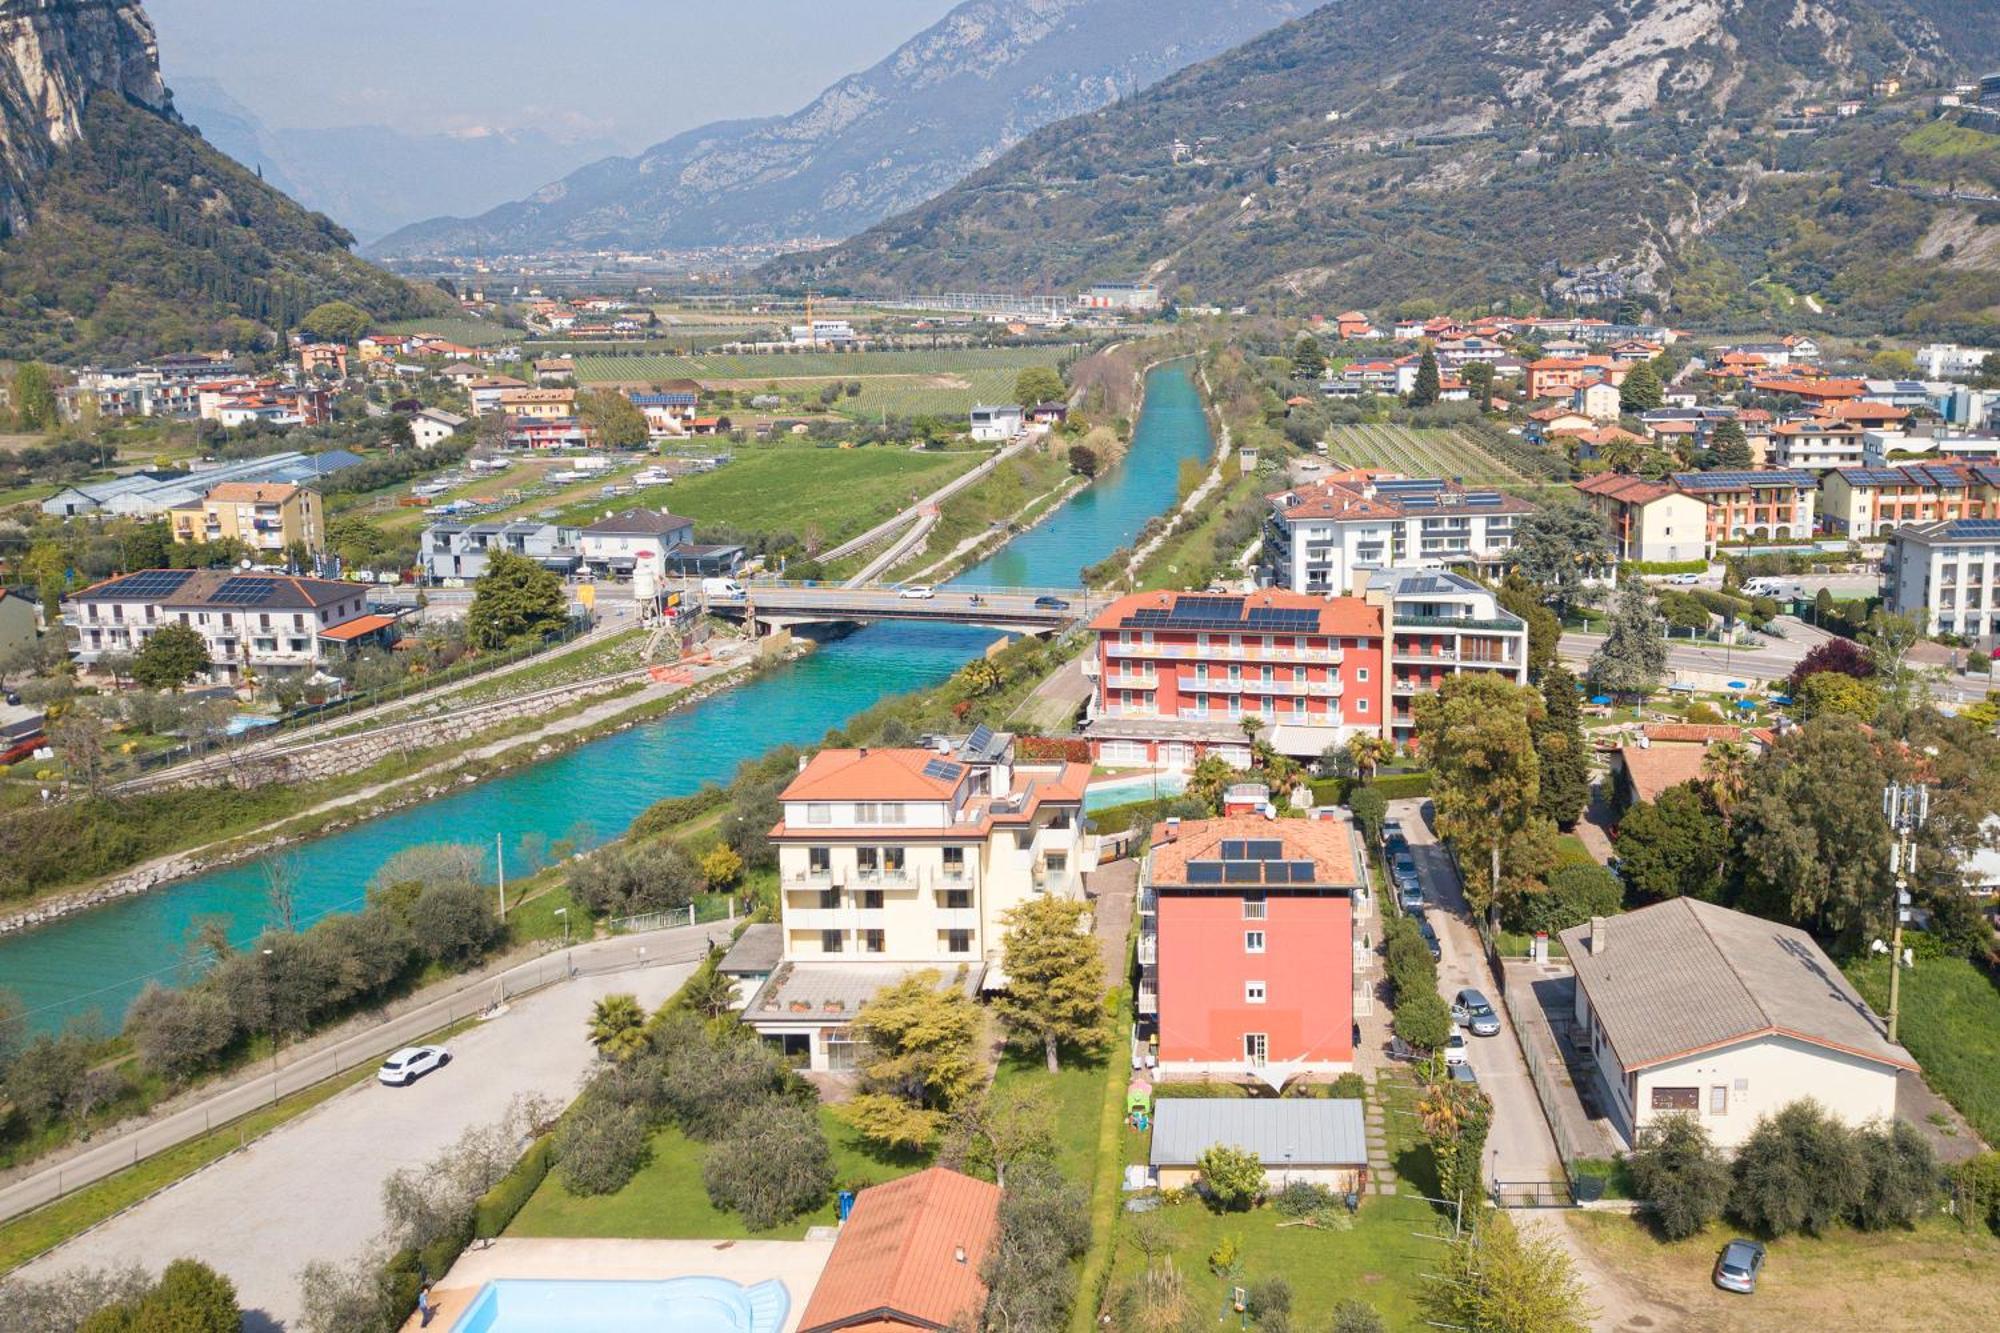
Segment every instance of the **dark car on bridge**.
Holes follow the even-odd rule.
[[[1036,610],[1068,611],[1071,607],[1070,601],[1051,595],[1043,595],[1036,598],[1033,605]]]

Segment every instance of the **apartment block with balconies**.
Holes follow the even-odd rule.
[[[1263,582],[1301,594],[1353,595],[1374,571],[1404,565],[1464,566],[1497,575],[1511,554],[1519,521],[1534,510],[1526,501],[1491,490],[1468,489],[1454,482],[1359,470],[1341,473],[1272,496],[1261,556]]]
[[[289,483],[225,482],[212,487],[201,500],[169,510],[173,541],[178,544],[203,544],[232,539],[252,551],[278,556],[295,548],[314,558],[324,549],[324,523],[321,499],[317,491]]]
[[[63,615],[80,663],[89,666],[106,657],[136,654],[152,634],[171,623],[185,626],[199,634],[210,654],[209,678],[218,683],[236,683],[255,676],[308,673],[354,644],[358,625],[372,633],[393,627],[393,617],[368,614],[365,589],[355,584],[277,574],[214,570],[143,570],[96,584],[67,599]]]
[[[1382,610],[1389,623],[1387,735],[1404,742],[1413,735],[1415,698],[1439,688],[1447,677],[1469,671],[1494,671],[1521,685],[1527,682],[1528,635],[1526,622],[1499,606],[1496,595],[1480,584],[1458,575],[1429,569],[1405,568],[1380,571],[1371,577],[1363,599]]]

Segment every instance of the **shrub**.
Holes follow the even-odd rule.
[[[646,846],[606,850],[579,867],[570,880],[572,896],[594,914],[602,916],[623,916],[682,908],[691,903],[703,884],[702,871],[684,851],[671,843],[656,843]]]
[[[1382,1316],[1370,1306],[1359,1300],[1350,1298],[1339,1301],[1331,1310],[1331,1319],[1327,1326],[1327,1333],[1388,1333],[1388,1327]]]
[[[1529,935],[1540,929],[1552,935],[1598,916],[1613,915],[1622,909],[1622,885],[1610,871],[1597,864],[1564,866],[1550,874],[1545,892],[1518,894],[1503,907],[1503,924],[1510,930]]]
[[[2000,1151],[1987,1150],[1961,1163],[1954,1169],[1953,1180],[1959,1204],[1959,1214],[1962,1225],[1970,1226],[1982,1223],[2000,1233]]]
[[[1863,1188],[1852,1217],[1855,1225],[1867,1231],[1910,1226],[1930,1209],[1939,1194],[1940,1175],[1935,1155],[1927,1139],[1913,1126],[1899,1119],[1886,1126],[1870,1125],[1859,1131],[1858,1138],[1863,1164]]]
[[[546,1135],[535,1141],[507,1175],[480,1198],[476,1206],[474,1220],[474,1237],[485,1238],[498,1237],[547,1177],[554,1156],[553,1137]]]
[[[1417,991],[1408,995],[1399,994],[1393,1024],[1393,1032],[1410,1045],[1423,1050],[1435,1050],[1443,1046],[1449,1037],[1451,1022],[1448,1008],[1442,998],[1433,991]]]
[[[760,1105],[740,1109],[736,1130],[709,1149],[702,1176],[710,1199],[717,1207],[736,1211],[750,1230],[764,1232],[822,1204],[834,1181],[830,1149],[816,1113],[802,1106],[770,1099]]]
[[[1329,1188],[1312,1182],[1294,1179],[1287,1182],[1269,1201],[1273,1208],[1285,1217],[1294,1218],[1310,1216],[1333,1206],[1335,1197]]]
[[[1865,1188],[1862,1156],[1854,1133],[1810,1099],[1790,1103],[1771,1116],[1761,1119],[1737,1152],[1730,1210],[1746,1225],[1774,1238],[1800,1231],[1816,1235],[1846,1219],[1860,1202]]]
[[[1642,1127],[1627,1161],[1636,1192],[1651,1205],[1652,1216],[1662,1235],[1671,1240],[1695,1235],[1722,1214],[1730,1199],[1732,1183],[1731,1167],[1711,1141],[1708,1131],[1691,1115],[1672,1115]]]
[[[1086,1251],[1091,1236],[1086,1192],[1067,1181],[1048,1163],[1028,1162],[1010,1169],[1000,1204],[998,1234],[979,1272],[989,1288],[983,1327],[995,1329],[1061,1329],[1067,1322],[1077,1292],[1074,1260]]]
[[[1264,1188],[1264,1167],[1254,1152],[1217,1142],[1205,1149],[1197,1159],[1197,1168],[1208,1198],[1217,1208],[1227,1211],[1249,1209],[1256,1201]]]
[[[169,1264],[156,1284],[138,1298],[102,1308],[78,1324],[78,1333],[190,1333],[237,1333],[243,1317],[232,1282],[206,1265],[191,1259],[178,1259]]]
[[[1293,1295],[1290,1283],[1282,1276],[1275,1276],[1252,1283],[1247,1291],[1247,1313],[1261,1325],[1267,1326],[1270,1316],[1288,1316],[1291,1312]]]
[[[203,987],[171,991],[155,982],[148,985],[133,1002],[127,1014],[125,1030],[134,1043],[145,1068],[178,1084],[207,1069],[236,1036],[236,1026],[224,997]]]
[[[1387,799],[1377,784],[1356,788],[1349,797],[1348,805],[1355,821],[1372,847],[1380,842],[1383,824],[1387,815]]]
[[[1393,774],[1379,777],[1370,785],[1381,793],[1385,800],[1409,799],[1430,794],[1431,776],[1427,771],[1417,773]]]
[[[1983,650],[1974,649],[1968,653],[1965,662],[1965,671],[1972,674],[1983,674],[1989,672],[1992,667],[1992,656]]]
[[[423,890],[411,908],[411,929],[425,955],[440,963],[458,968],[479,961],[498,940],[502,930],[493,902],[482,887],[468,884],[437,884]]]
[[[1366,1100],[1369,1092],[1366,1077],[1357,1072],[1350,1071],[1339,1075],[1329,1087],[1328,1096],[1338,1099],[1355,1099]]]
[[[607,1098],[585,1095],[565,1118],[556,1133],[554,1150],[562,1183],[575,1195],[599,1195],[612,1193],[623,1187],[650,1158],[650,1141],[646,1124],[638,1108],[618,1105]]]
[[[663,1113],[693,1139],[709,1142],[730,1132],[746,1110],[782,1094],[798,1096],[798,1085],[780,1058],[760,1042],[734,1034],[710,1037],[699,1023],[683,1019],[654,1038],[665,1051],[660,1093]]]

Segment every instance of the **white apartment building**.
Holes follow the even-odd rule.
[[[1940,343],[1924,346],[1915,355],[1916,366],[1930,379],[1948,379],[1965,378],[1977,373],[1992,353],[1991,349],[1966,347],[1955,344]]]
[[[784,815],[770,835],[779,852],[783,936],[780,966],[746,1006],[745,1020],[817,1069],[843,1067],[842,1034],[858,1006],[877,990],[915,972],[936,969],[945,985],[992,988],[998,984],[1007,910],[1038,895],[1078,896],[1085,872],[1095,868],[1095,841],[1084,833],[1082,811],[1089,764],[1016,762],[1013,737],[981,728],[962,740],[918,748],[825,749],[809,759],[780,797]]]
[[[1962,518],[1898,528],[1890,534],[1885,562],[1886,602],[1889,610],[1915,618],[1927,635],[1956,634],[1987,650],[2000,645],[2000,518]]]
[[[982,405],[971,407],[969,417],[969,430],[972,439],[979,442],[1003,443],[1019,436],[1025,430],[1025,416],[1022,408],[1014,404]]]
[[[1863,466],[1865,457],[1865,430],[1858,425],[1822,420],[1783,422],[1774,428],[1773,467],[1816,472]]]
[[[1519,519],[1535,510],[1529,503],[1493,490],[1469,490],[1457,483],[1434,479],[1409,479],[1357,469],[1272,496],[1262,555],[1265,582],[1297,592],[1341,595],[1359,591],[1373,572],[1397,566],[1470,566],[1484,573],[1498,574],[1513,546]]]
[[[196,630],[209,648],[211,680],[236,684],[249,672],[255,675],[305,673],[347,650],[362,636],[388,629],[394,618],[367,614],[365,589],[361,585],[288,575],[217,570],[154,570],[113,577],[73,595],[65,605],[64,622],[73,634],[79,662],[89,666],[107,654],[134,655],[157,629],[176,623]]]

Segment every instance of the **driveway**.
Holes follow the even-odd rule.
[[[1431,922],[1440,939],[1439,989],[1448,1003],[1462,987],[1477,987],[1494,1005],[1502,1026],[1498,1037],[1471,1038],[1469,1061],[1481,1086],[1494,1101],[1494,1117],[1488,1140],[1486,1173],[1487,1181],[1545,1182],[1563,1179],[1559,1155],[1528,1072],[1512,1023],[1501,1000],[1502,987],[1490,968],[1467,908],[1461,884],[1444,847],[1438,843],[1426,819],[1428,801],[1391,801],[1388,815],[1400,821],[1417,863]]]
[[[139,1265],[156,1272],[175,1258],[193,1256],[234,1280],[248,1331],[282,1328],[297,1316],[297,1271],[310,1260],[348,1261],[366,1251],[382,1230],[381,1187],[389,1173],[426,1163],[471,1127],[495,1122],[517,1095],[531,1092],[568,1100],[594,1059],[584,1031],[593,1002],[611,993],[634,993],[650,1008],[667,999],[694,969],[691,962],[573,980],[519,1000],[504,1014],[451,1040],[452,1063],[408,1088],[386,1088],[370,1080],[338,1095],[313,1111],[19,1271],[27,1278],[45,1278],[69,1268]]]

